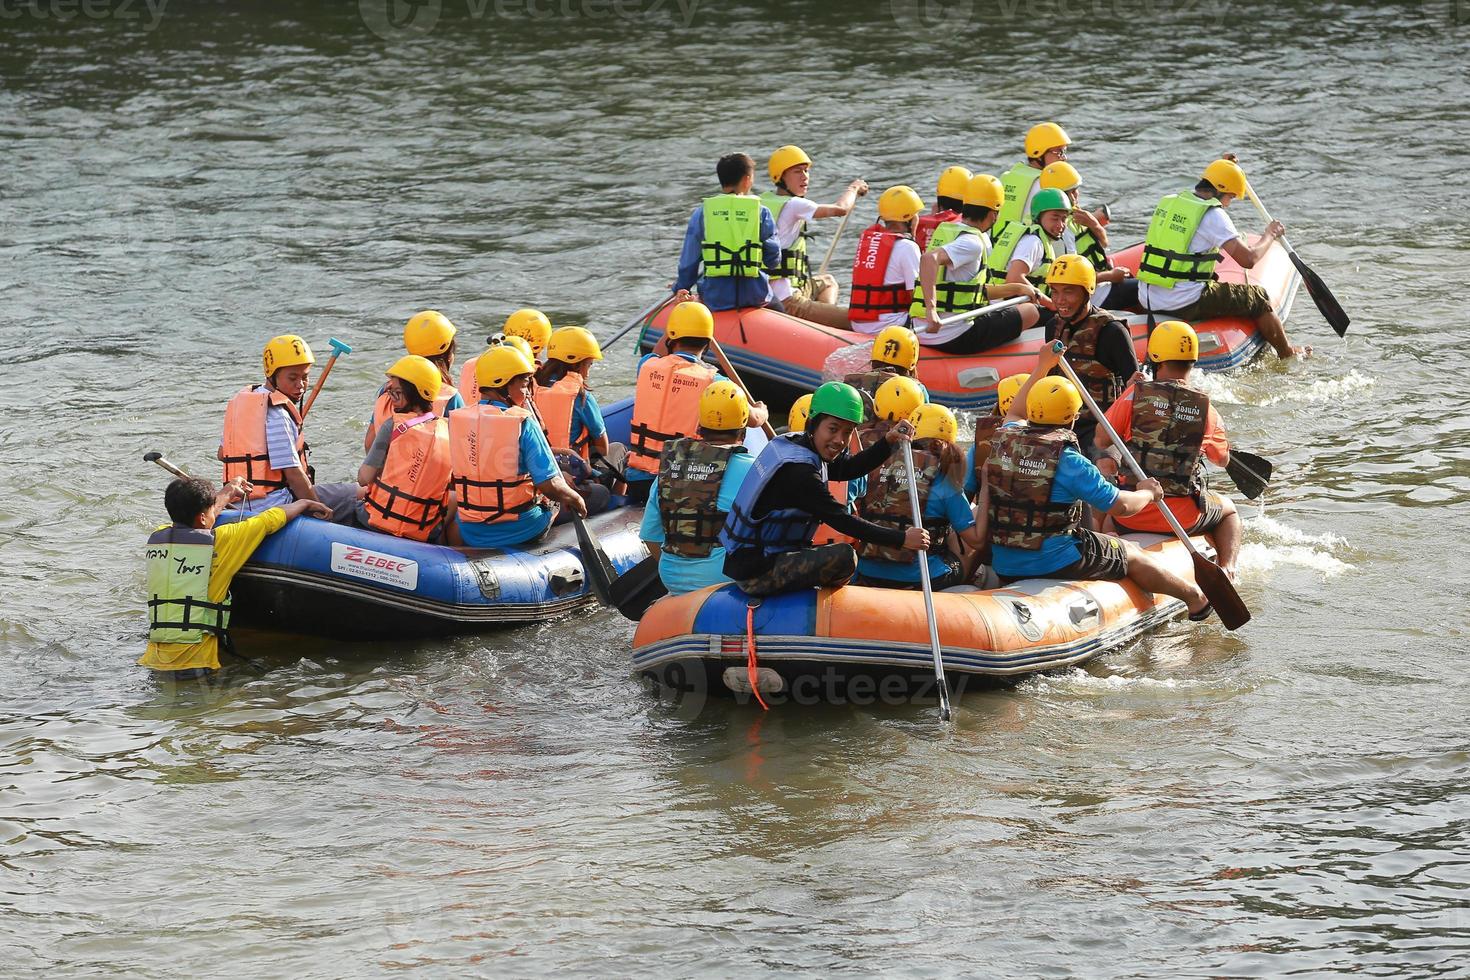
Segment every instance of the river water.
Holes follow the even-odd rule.
[[[1129,975],[1470,972],[1470,741],[1465,728],[1470,461],[1463,317],[1468,15],[1461,4],[1054,2],[949,3],[397,2],[280,5],[45,1],[5,5],[0,67],[4,136],[0,407],[0,974],[260,975],[869,972]],[[352,473],[372,391],[410,313],[434,305],[477,336],[526,303],[608,335],[671,279],[684,221],[722,153],[800,142],[816,160],[813,194],[830,197],[850,177],[921,187],[954,161],[998,173],[1015,158],[1024,127],[1050,117],[1069,128],[1089,203],[1111,203],[1120,240],[1137,240],[1153,202],[1229,148],[1355,319],[1339,341],[1302,293],[1288,327],[1318,351],[1307,363],[1263,362],[1209,386],[1239,444],[1274,459],[1278,476],[1263,508],[1249,504],[1240,589],[1257,618],[1240,634],[1179,624],[1080,669],[966,696],[950,729],[926,705],[840,706],[759,714],[719,702],[683,713],[650,699],[626,667],[631,626],[611,613],[450,642],[351,645],[253,633],[264,674],[234,668],[212,684],[160,685],[131,664],[143,647],[141,540],[161,519],[162,473],[139,460],[151,448],[208,473],[226,397],[256,373],[263,339],[284,331],[351,343],[313,414],[323,479]],[[605,400],[628,392],[632,361],[626,341],[593,376]]]

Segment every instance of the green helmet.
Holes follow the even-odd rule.
[[[1071,211],[1072,207],[1062,190],[1055,188],[1045,188],[1037,191],[1032,198],[1030,206],[1031,215],[1034,221],[1044,212],[1054,210]]]
[[[855,423],[861,423],[865,415],[861,396],[855,387],[836,381],[823,384],[813,393],[809,414],[811,418],[824,414]]]

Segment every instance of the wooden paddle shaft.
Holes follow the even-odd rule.
[[[610,347],[633,329],[646,321],[649,317],[653,315],[673,298],[674,292],[669,292],[634,317],[627,325],[605,341],[600,342],[599,347],[604,348]]]
[[[937,620],[933,602],[932,585],[928,564],[928,551],[919,551],[918,560],[936,682],[942,720],[949,720],[951,714],[947,681],[945,677],[941,646],[937,630]],[[923,527],[922,513],[916,485],[911,442],[906,438],[899,443],[905,468],[912,523],[914,527]]]
[[[750,402],[754,401],[747,387],[736,371],[730,363],[717,340],[711,337],[710,346],[722,371],[731,380],[740,388]],[[768,419],[761,427],[768,438],[775,438],[776,434]]]
[[[335,351],[326,364],[317,382],[301,410],[300,418],[303,423],[310,409],[318,396],[340,353]]]
[[[817,275],[825,275],[831,259],[852,212],[856,207],[856,199],[853,205],[843,216],[832,238]]]

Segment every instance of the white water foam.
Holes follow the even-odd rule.
[[[1344,400],[1344,396],[1376,386],[1376,379],[1361,373],[1354,369],[1341,378],[1319,379],[1303,384],[1294,384],[1278,394],[1268,397],[1259,403],[1263,407],[1285,402],[1313,403],[1330,402],[1337,403]]]
[[[1262,513],[1244,521],[1245,538],[1237,562],[1237,573],[1265,573],[1279,566],[1294,566],[1316,570],[1328,578],[1354,569],[1353,565],[1336,557],[1332,552],[1347,547],[1347,541],[1342,536],[1329,532],[1314,535],[1300,530]]]
[[[1096,676],[1080,668],[1072,668],[1067,671],[1038,675],[1023,682],[1020,686],[1041,693],[1062,690],[1107,691],[1156,689],[1161,690],[1185,689],[1200,686],[1202,681],[1194,679],[1139,677],[1130,677],[1119,675]]]

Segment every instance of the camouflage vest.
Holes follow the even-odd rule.
[[[1029,426],[1006,427],[998,431],[988,466],[990,488],[989,519],[993,544],[1037,552],[1048,537],[1071,534],[1080,526],[1082,511],[1080,502],[1065,504],[1051,502],[1051,494],[1060,458],[1067,447],[1077,448],[1076,437],[1070,428]]]
[[[846,375],[842,380],[857,389],[863,401],[865,422],[875,419],[876,413],[873,397],[880,386],[887,381],[899,376],[894,370],[874,370]]]
[[[977,418],[974,441],[974,478],[977,490],[981,485],[985,465],[991,454],[995,435],[1005,418],[993,410],[992,412]]]
[[[889,420],[873,418],[858,425],[855,430],[861,450],[866,450],[884,438],[895,423]]]
[[[668,554],[688,558],[706,558],[719,543],[718,534],[726,519],[726,513],[718,509],[718,497],[722,481],[732,454],[746,451],[743,446],[716,446],[699,439],[682,438],[667,444],[660,460],[658,497],[657,502],[665,536],[663,551]]]
[[[1136,385],[1128,448],[1144,472],[1159,480],[1165,494],[1171,496],[1189,496],[1199,500],[1204,488],[1200,449],[1205,436],[1209,406],[1209,397],[1176,381],[1149,381]]]
[[[1062,324],[1057,336],[1067,347],[1066,357],[1082,382],[1102,410],[1106,411],[1121,394],[1129,379],[1119,377],[1097,359],[1097,351],[1101,330],[1117,317],[1107,311],[1095,309],[1078,324]],[[1055,369],[1052,374],[1062,375],[1061,369]]]
[[[872,523],[904,531],[913,525],[908,490],[908,484],[903,459],[896,454],[869,477],[867,491],[857,502],[858,515]],[[934,448],[932,439],[916,441],[913,445],[915,477],[921,515],[923,515],[935,482],[942,478],[942,458]],[[856,546],[859,557],[906,563],[912,563],[919,554],[911,549],[889,547],[860,542]],[[947,520],[925,517],[923,526],[930,531],[932,545],[935,550],[941,549],[950,529]]]

